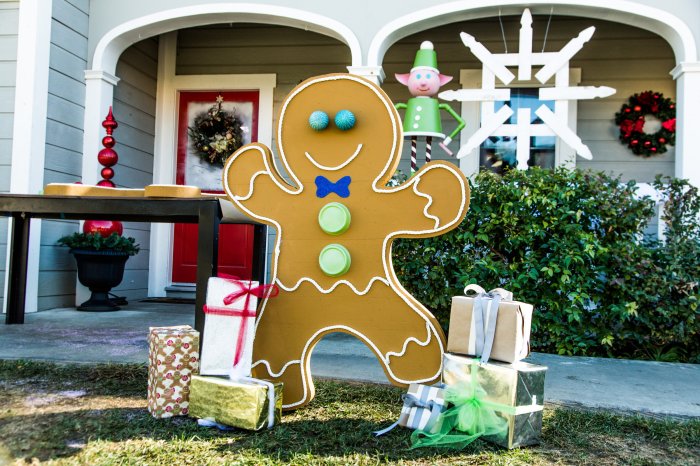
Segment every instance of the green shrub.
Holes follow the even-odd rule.
[[[552,171],[533,168],[526,171],[512,170],[502,177],[484,171],[473,179],[470,210],[460,226],[448,234],[436,238],[396,240],[393,250],[394,264],[399,278],[405,287],[432,310],[446,330],[448,322],[451,297],[460,293],[466,284],[477,283],[486,288],[504,287],[514,292],[516,299],[534,304],[532,345],[534,350],[562,354],[700,361],[700,317],[698,309],[700,266],[700,229],[696,222],[700,207],[698,192],[685,181],[657,179],[655,186],[669,198],[664,219],[669,225],[666,242],[643,239],[641,233],[654,212],[654,202],[647,198],[635,198],[635,182],[624,183],[605,174],[562,169]]]
[[[110,251],[120,253],[125,253],[132,256],[139,252],[140,248],[138,244],[135,244],[135,238],[121,236],[116,233],[112,233],[109,237],[104,237],[98,233],[77,233],[61,237],[57,242],[59,245],[66,246],[73,250]]]

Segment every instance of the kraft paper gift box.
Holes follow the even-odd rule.
[[[400,426],[412,429],[429,430],[437,420],[438,416],[445,409],[444,389],[440,386],[431,386],[413,383],[409,385],[408,392],[402,396],[403,404],[399,418],[395,423],[388,427],[379,431],[374,432],[375,436],[380,436],[394,429],[395,427]]]
[[[493,360],[511,363],[521,360],[529,354],[529,345],[533,305],[512,300],[512,293],[499,289],[485,293],[483,288],[470,284],[464,291],[474,290],[479,293],[475,296],[453,296],[450,318],[447,352],[466,355],[485,356],[484,361]],[[488,355],[489,325],[491,330],[492,346]],[[495,321],[489,318],[497,314]],[[493,308],[497,303],[497,309]]]
[[[148,410],[156,419],[188,414],[188,404],[190,389],[190,383],[192,376],[198,373],[199,365],[199,332],[188,326],[176,326],[172,327],[150,327],[149,332],[149,368],[147,402]]]
[[[190,398],[190,416],[195,417],[227,426],[256,431],[266,427],[271,428],[281,421],[283,390],[283,384],[270,382],[247,378],[236,381],[224,378],[214,377],[195,376],[192,380]]]
[[[503,419],[507,428],[499,434],[482,437],[486,440],[508,449],[540,443],[544,397],[544,384],[547,367],[520,361],[512,364],[495,362],[481,363],[478,359],[446,353],[443,360],[443,380],[446,385],[453,385],[472,382],[471,378],[476,376],[476,382],[486,393],[481,400],[487,409],[493,409],[497,415]]]
[[[223,278],[211,277],[208,282],[205,311],[205,319],[200,370],[200,375],[229,376],[233,379],[250,376],[251,372],[255,319],[258,297],[249,290],[258,287],[258,282]]]

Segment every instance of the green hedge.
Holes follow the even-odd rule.
[[[438,238],[396,240],[393,249],[394,264],[399,278],[406,288],[431,309],[446,330],[448,322],[451,297],[460,293],[466,284],[477,283],[486,288],[504,287],[514,292],[516,299],[534,304],[532,347],[537,351],[570,355],[584,355],[700,362],[700,314],[698,309],[700,270],[700,228],[697,221],[700,210],[698,190],[682,180],[657,178],[654,184],[667,198],[664,220],[668,225],[666,242],[643,238],[642,232],[654,213],[654,202],[648,198],[636,199],[634,182],[626,183],[605,174],[563,169],[552,170],[534,169],[524,171],[512,170],[503,177],[482,171],[472,182],[471,204],[466,218],[458,228]]]

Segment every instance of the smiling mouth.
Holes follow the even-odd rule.
[[[338,170],[343,168],[352,162],[359,154],[363,146],[360,142],[357,147],[354,153],[349,156],[345,161],[340,164],[336,166],[329,166],[321,164],[314,159],[308,152],[304,152],[309,161],[317,167],[323,170],[332,171]]]

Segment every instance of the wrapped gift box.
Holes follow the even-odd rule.
[[[498,435],[485,436],[484,439],[507,448],[539,444],[541,433],[546,367],[527,363],[521,361],[511,364],[494,362],[480,363],[478,359],[450,354],[444,354],[443,379],[446,385],[454,385],[460,383],[470,383],[472,377],[476,376],[478,385],[485,391],[483,401],[501,417],[507,421],[507,429]]]
[[[444,394],[444,390],[442,386],[430,386],[419,384],[410,384],[407,393],[402,396],[403,404],[398,420],[393,424],[386,428],[374,432],[375,436],[379,436],[384,435],[398,426],[421,430],[430,430],[435,424],[440,414],[445,408],[446,404]]]
[[[493,345],[490,352],[490,359],[511,363],[521,360],[528,355],[533,305],[516,301],[501,300],[499,304],[493,337]],[[479,334],[476,330],[477,320],[474,310],[477,299],[482,299],[481,307],[486,309],[491,303],[489,298],[481,297],[455,296],[452,301],[447,349],[448,352],[457,354],[481,356],[481,352],[477,351]]]
[[[403,398],[404,403],[398,421],[398,425],[412,429],[429,429],[435,422],[439,414],[445,408],[444,391],[441,387],[416,384],[410,384],[407,394]]]
[[[283,384],[250,379],[235,381],[226,378],[214,377],[195,376],[192,380],[190,399],[190,416],[208,420],[216,423],[248,430],[259,430],[265,427],[270,428],[281,421],[283,390]],[[270,386],[274,387],[273,392],[268,391]],[[272,408],[269,407],[272,399]]]
[[[205,322],[202,343],[202,353],[200,369],[200,375],[229,376],[234,379],[250,376],[252,361],[252,350],[254,337],[255,315],[258,299],[254,294],[245,292],[244,287],[250,289],[258,286],[258,282],[253,282],[213,277],[208,280],[205,314]],[[227,304],[226,296],[240,294],[231,302]],[[234,362],[237,352],[239,359],[234,368]]]
[[[199,332],[188,326],[176,326],[174,327],[151,327],[149,335],[149,367],[147,404],[149,412],[156,418],[163,418],[188,414],[188,403],[191,377],[199,372]]]

